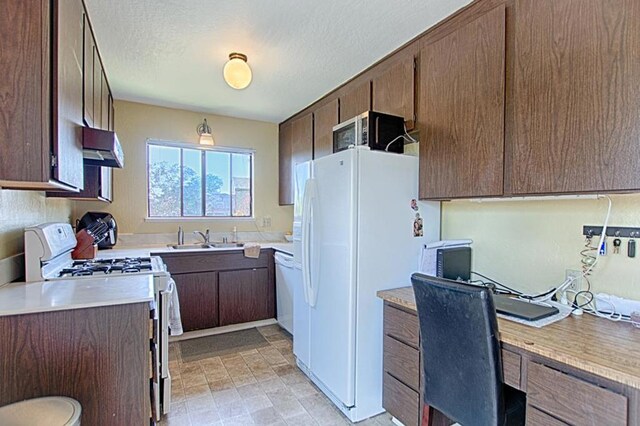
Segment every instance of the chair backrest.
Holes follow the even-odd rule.
[[[479,425],[502,425],[505,418],[504,409],[503,378],[497,320],[491,292],[485,288],[416,273],[412,275],[412,280],[419,318],[423,359],[424,379],[424,402],[464,426]]]

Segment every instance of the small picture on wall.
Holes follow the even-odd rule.
[[[423,228],[423,220],[420,215],[419,213],[416,213],[413,225],[413,236],[416,237],[422,237],[424,233]]]

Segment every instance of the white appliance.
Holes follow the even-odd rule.
[[[169,370],[169,309],[172,291],[175,291],[170,275],[160,257],[116,258],[100,258],[88,260],[72,260],[71,253],[77,243],[72,227],[66,223],[46,223],[25,229],[25,274],[27,282],[50,280],[85,279],[97,276],[127,274],[125,275],[152,274],[155,294],[155,307],[152,312],[154,323],[154,337],[152,342],[153,376],[150,382],[152,411],[156,422],[160,420],[161,415],[169,412],[171,399],[171,376]]]
[[[424,237],[413,237],[416,212],[411,206],[418,193],[418,158],[359,147],[339,152],[313,161],[297,165],[295,170],[294,257],[302,264],[303,279],[302,294],[294,295],[294,353],[301,368],[351,421],[357,422],[382,412],[383,303],[376,295],[376,291],[408,285],[411,273],[417,270],[421,246],[426,242],[438,240],[440,231],[440,203],[416,203],[424,225]]]
[[[276,290],[277,320],[279,325],[293,335],[293,308],[295,287],[302,287],[302,274],[300,266],[295,264],[293,256],[276,251],[274,258],[276,269]]]

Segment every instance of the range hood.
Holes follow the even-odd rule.
[[[119,141],[115,132],[92,128],[84,126],[82,135],[83,137],[83,155],[85,164],[105,167],[120,168],[124,167],[124,155]]]

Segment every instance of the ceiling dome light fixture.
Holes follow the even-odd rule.
[[[252,82],[252,73],[251,69],[247,63],[247,56],[241,53],[233,53],[229,54],[229,61],[224,65],[223,74],[225,80],[230,87],[240,90],[245,88]]]
[[[208,125],[206,118],[205,118],[202,123],[197,126],[197,132],[199,136],[199,143],[202,145],[214,146],[215,142],[213,137],[211,133],[211,129]]]

